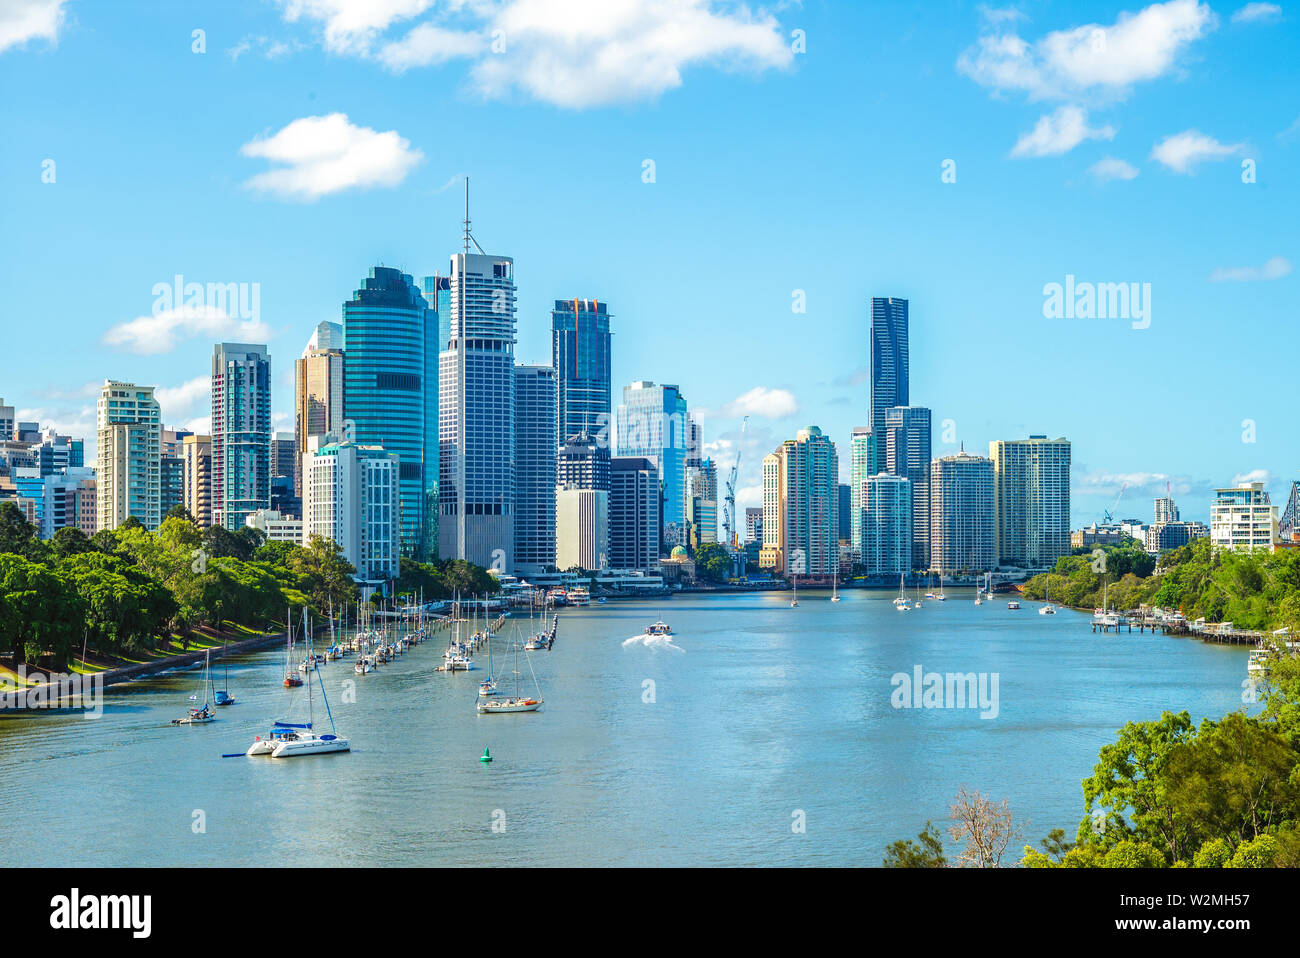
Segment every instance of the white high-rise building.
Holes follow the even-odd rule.
[[[850,544],[855,561],[861,561],[863,553],[862,501],[862,489],[864,481],[870,476],[880,471],[876,461],[877,453],[876,439],[870,427],[860,426],[853,429],[850,444]]]
[[[302,537],[305,546],[314,534],[332,540],[340,546],[344,555],[356,568],[356,580],[376,588],[399,575],[401,544],[399,458],[378,446],[363,446],[326,436],[310,438],[308,451],[304,456],[302,470],[304,479]]]
[[[154,387],[141,387],[131,383],[106,380],[97,403],[98,448],[96,525],[98,529],[115,529],[134,515],[148,530],[156,530],[161,521],[161,420],[159,404],[154,395]]]
[[[516,499],[515,424],[515,375],[514,360],[516,298],[512,258],[464,252],[451,257],[449,342],[439,356],[440,556],[457,558],[504,571],[513,568]],[[466,250],[470,242],[467,225]]]
[[[1052,567],[1059,558],[1070,553],[1070,487],[1071,443],[1063,438],[1050,440],[1045,436],[1031,436],[1025,440],[1001,440],[991,442],[989,448],[994,471],[994,511],[996,556],[999,565],[1025,568]]]
[[[995,567],[993,517],[993,466],[990,459],[963,453],[934,459],[930,471],[930,537],[931,571],[943,574],[976,573],[991,570]]]
[[[1210,539],[1215,547],[1249,551],[1274,550],[1278,531],[1278,513],[1276,504],[1272,504],[1263,482],[1246,482],[1234,487],[1217,489],[1211,508]]]
[[[861,564],[865,574],[890,577],[910,572],[912,567],[912,508],[913,496],[910,482],[907,478],[882,472],[863,480],[860,496],[862,507],[862,549]]]
[[[764,510],[763,519],[764,546],[760,553],[760,566],[774,568],[786,576],[801,575],[821,577],[836,576],[839,571],[839,514],[838,461],[835,445],[816,425],[798,431],[795,439],[786,441],[764,460],[762,465]]]

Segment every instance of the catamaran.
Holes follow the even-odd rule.
[[[188,725],[205,723],[215,719],[215,714],[208,702],[207,697],[210,687],[210,649],[205,656],[205,665],[199,687],[189,700],[197,703],[201,693],[204,699],[203,706],[191,706],[184,717],[172,720],[172,725]]]
[[[1052,615],[1056,614],[1056,609],[1052,605],[1050,601],[1050,573],[1046,579],[1046,592],[1045,603],[1038,611],[1040,615]]]
[[[307,674],[307,694],[309,706],[309,720],[305,725],[277,721],[273,727],[266,741],[258,737],[245,754],[249,756],[269,754],[273,758],[292,757],[350,751],[350,742],[347,738],[338,736],[323,684],[319,682],[331,729],[329,734],[317,734],[314,730],[313,684],[310,670]],[[304,627],[307,613],[304,608]],[[310,637],[307,645],[310,653]]]
[[[522,696],[519,688],[518,651],[519,645],[515,642],[515,665],[514,672],[516,683],[515,695],[508,697],[480,697],[475,709],[481,714],[489,714],[537,711],[543,703],[535,673],[532,669],[530,658],[529,663],[538,694],[536,698]]]

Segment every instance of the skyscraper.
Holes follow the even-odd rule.
[[[511,257],[468,253],[470,239],[467,226],[466,251],[452,256],[450,278],[450,322],[448,347],[439,354],[440,372],[439,432],[441,452],[441,555],[508,570],[513,567],[516,480],[515,467],[515,383],[514,360],[516,298]]]
[[[133,383],[105,380],[97,404],[98,448],[97,488],[97,529],[115,529],[131,517],[136,517],[148,530],[155,530],[161,521],[161,426],[159,405],[154,395],[154,387],[140,387]]]
[[[400,572],[401,531],[399,517],[400,486],[398,457],[379,446],[365,446],[328,437],[311,437],[303,465],[304,487],[302,532],[304,544],[314,535],[334,540],[357,571],[355,579],[377,589]]]
[[[913,569],[929,569],[930,505],[929,472],[931,461],[931,425],[930,410],[924,407],[905,406],[891,408],[885,411],[885,469],[888,473],[908,478],[913,499],[912,510]]]
[[[885,427],[885,413],[890,407],[909,406],[909,331],[908,300],[876,297],[871,301],[872,319],[870,342],[870,365],[871,387],[870,401],[871,427],[876,436],[882,435]]]
[[[557,445],[556,429],[557,415],[556,375],[553,367],[538,365],[516,365],[515,370],[516,413],[515,418],[516,507],[514,528],[515,546],[513,569],[521,574],[532,575],[550,570],[555,564]]]
[[[165,517],[173,507],[185,505],[185,478],[183,445],[185,438],[193,435],[192,431],[165,429],[161,431],[160,448],[160,478],[161,500],[160,504],[161,516]]]
[[[718,487],[716,466],[712,459],[704,459],[686,467],[685,494],[685,519],[688,541],[694,549],[703,544],[718,542]],[[698,434],[698,428],[692,418],[687,424]],[[696,440],[695,449],[700,444]]]
[[[578,570],[600,571],[608,567],[608,515],[609,491],[586,489],[570,486],[556,490],[556,565],[561,571]]]
[[[904,477],[881,473],[864,479],[860,496],[863,510],[862,528],[863,544],[861,563],[865,574],[891,577],[908,573],[912,568],[912,505],[914,501],[910,482]]]
[[[309,437],[334,433],[342,437],[344,430],[343,422],[344,372],[343,325],[323,321],[317,327],[299,359],[295,360],[295,418],[294,489],[298,497],[302,495],[301,468]]]
[[[659,483],[657,466],[643,456],[612,459],[609,504],[609,565],[613,569],[651,571],[659,564]]]
[[[962,453],[933,460],[929,479],[931,498],[930,570],[942,574],[973,573],[990,570],[996,566],[993,523],[993,465],[990,459]]]
[[[994,476],[995,548],[999,564],[1027,568],[1051,566],[1062,556],[1070,554],[1070,482],[1071,446],[1067,439],[1050,440],[1041,435],[1022,440],[1003,440],[990,442],[990,458],[993,462]]]
[[[849,535],[852,553],[860,560],[863,556],[862,515],[864,506],[862,496],[863,484],[867,478],[882,471],[879,463],[877,437],[870,427],[860,426],[853,428],[850,445],[850,472]]]
[[[577,434],[567,438],[559,448],[556,458],[555,487],[561,488],[609,489],[611,456],[608,447],[600,443],[593,435]]]
[[[558,434],[561,440],[583,433],[591,435],[608,448],[610,443],[612,394],[611,389],[611,339],[607,304],[594,300],[556,300],[552,316],[552,357],[557,376],[558,400]]]
[[[834,576],[839,572],[839,525],[838,460],[834,443],[815,425],[798,430],[795,440],[787,440],[762,462],[764,515],[763,514],[764,552],[769,556],[762,562],[786,575]]]
[[[214,347],[211,371],[212,478],[214,523],[233,531],[244,527],[246,515],[258,509],[270,508],[271,385],[270,358],[266,346],[236,343],[221,343]]]
[[[616,424],[617,455],[621,457],[641,457],[650,459],[658,466],[662,493],[660,549],[670,549],[682,542],[684,527],[685,462],[687,445],[687,402],[676,385],[657,385],[650,381],[637,381],[623,388],[623,400],[617,409]]]
[[[401,552],[422,561],[437,556],[436,539],[438,496],[438,423],[428,415],[438,391],[438,370],[432,346],[437,334],[429,329],[437,323],[411,276],[396,269],[381,266],[372,268],[362,287],[343,306],[344,331],[343,392],[344,439],[365,446],[379,446],[397,457],[399,465]]]
[[[1154,511],[1153,522],[1175,522],[1179,520],[1179,511],[1172,497],[1167,496],[1154,499]]]
[[[213,525],[212,476],[212,441],[209,435],[191,435],[184,438],[182,446],[184,465],[184,504],[200,529]]]

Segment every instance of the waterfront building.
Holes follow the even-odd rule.
[[[609,538],[609,566],[614,569],[650,572],[658,567],[660,554],[659,537],[659,481],[657,465],[645,457],[619,457],[611,460],[608,526]]]
[[[487,567],[508,570],[514,567],[514,534],[516,498],[514,346],[516,329],[516,295],[512,257],[468,253],[470,239],[467,232],[466,251],[452,256],[449,283],[450,318],[447,347],[439,354],[439,433],[441,473],[440,500],[441,555],[446,558],[459,558]]]
[[[912,532],[913,523],[912,508],[915,500],[910,481],[904,476],[897,476],[882,472],[866,478],[860,495],[862,506],[862,540],[861,569],[866,575],[891,577],[910,572],[912,568],[913,547]]]
[[[1040,568],[1054,566],[1057,559],[1070,553],[1070,484],[1071,444],[1064,438],[1052,440],[1038,434],[1023,440],[998,440],[990,443],[990,456],[994,470],[994,511],[996,555],[999,565],[1023,568]]]
[[[1118,524],[1102,524],[1094,523],[1082,529],[1071,531],[1071,549],[1102,547],[1107,546],[1120,545],[1128,536]]]
[[[885,448],[885,472],[909,479],[913,500],[911,512],[912,522],[912,568],[920,570],[928,569],[930,564],[930,498],[929,471],[931,463],[931,410],[925,407],[903,406],[885,410],[884,428]]]
[[[870,428],[878,436],[883,435],[886,427],[886,411],[891,408],[909,406],[909,328],[908,301],[904,299],[873,297],[871,303],[870,363]]]
[[[684,528],[685,468],[688,413],[687,402],[676,385],[658,385],[650,381],[636,381],[624,388],[616,416],[616,454],[621,457],[640,457],[650,459],[658,467],[662,492],[661,527],[661,550],[682,543]]]
[[[213,523],[234,531],[243,527],[246,515],[260,508],[269,508],[271,471],[271,363],[266,345],[219,343],[214,348],[211,370],[211,407],[212,451],[211,482],[213,505]]]
[[[993,522],[993,463],[987,458],[963,453],[934,459],[930,473],[930,571],[945,575],[968,574],[991,570],[996,566]]]
[[[799,430],[794,440],[787,440],[762,462],[764,510],[763,520],[764,548],[760,553],[760,567],[772,568],[784,575],[835,576],[839,571],[839,528],[838,459],[834,443],[815,425]]]
[[[552,570],[555,565],[556,547],[557,413],[557,387],[554,367],[541,365],[515,365],[516,414],[515,419],[516,507],[514,529],[515,549],[513,569],[520,575],[534,575]]]
[[[97,403],[98,448],[97,461],[97,529],[116,529],[133,515],[149,530],[156,530],[161,520],[161,421],[160,408],[152,387],[142,387],[132,383],[106,380]]]
[[[1216,489],[1215,499],[1211,506],[1210,538],[1215,548],[1250,551],[1266,550],[1273,551],[1277,540],[1278,522],[1277,506],[1272,504],[1263,482],[1245,482],[1233,487]]]
[[[380,446],[399,463],[401,553],[421,561],[437,557],[438,498],[438,423],[433,413],[439,386],[436,345],[436,318],[410,275],[393,268],[376,266],[343,307],[343,431],[334,434],[362,446]]]
[[[356,568],[355,580],[369,588],[379,588],[399,575],[402,545],[400,513],[401,501],[400,458],[379,446],[358,444],[331,436],[310,438],[302,469],[304,484],[302,543],[309,544],[313,535],[337,542],[349,562]]]
[[[201,530],[213,524],[212,479],[212,441],[210,436],[197,434],[184,437],[182,444],[183,472],[183,503]]]
[[[561,571],[567,571],[575,568],[586,571],[602,570],[608,567],[608,539],[609,491],[566,486],[556,490],[556,567]]]
[[[290,542],[296,544],[301,544],[303,540],[303,519],[286,515],[277,510],[265,509],[252,512],[245,519],[246,526],[257,530],[263,533],[266,541]]]
[[[863,554],[862,531],[862,490],[864,481],[870,476],[883,471],[878,459],[878,448],[875,433],[867,426],[853,427],[850,443],[850,470],[849,537],[853,553],[859,559]]]
[[[556,300],[552,314],[552,358],[557,380],[558,418],[557,434],[564,438],[580,434],[591,435],[608,449],[612,407],[610,315],[607,304],[593,299]]]

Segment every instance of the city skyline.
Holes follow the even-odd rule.
[[[265,343],[272,357],[274,431],[293,427],[292,363],[312,327],[335,320],[362,270],[387,264],[417,278],[441,271],[457,245],[463,175],[473,176],[479,239],[519,264],[518,363],[546,362],[554,302],[575,293],[615,305],[612,388],[640,380],[680,384],[705,432],[705,454],[728,469],[743,414],[749,414],[737,507],[757,505],[761,457],[800,428],[815,423],[840,447],[840,481],[847,481],[850,430],[867,421],[867,334],[872,296],[910,301],[910,401],[933,409],[934,456],[1040,433],[1072,439],[1073,528],[1099,519],[1127,482],[1117,514],[1146,518],[1167,481],[1186,516],[1207,519],[1214,488],[1265,473],[1275,501],[1286,499],[1300,427],[1288,415],[1285,377],[1235,375],[1215,362],[1222,317],[1245,313],[1279,353],[1293,347],[1294,247],[1283,212],[1296,206],[1295,78],[1274,72],[1297,35],[1289,13],[1259,24],[1233,20],[1234,7],[1177,2],[1158,6],[1187,28],[1159,60],[1068,96],[1052,87],[1045,38],[1093,23],[1115,31],[1144,5],[1052,5],[999,23],[970,4],[946,19],[931,11],[790,9],[763,15],[773,37],[805,31],[805,53],[771,44],[756,70],[738,74],[686,60],[680,81],[648,92],[617,76],[606,85],[613,99],[574,105],[546,91],[516,89],[513,99],[466,89],[458,62],[398,72],[325,47],[327,25],[309,17],[286,23],[275,4],[246,4],[206,27],[179,11],[134,6],[117,20],[90,6],[71,6],[54,38],[33,36],[0,49],[0,76],[41,92],[5,106],[19,140],[0,162],[14,187],[10,214],[29,229],[6,236],[5,274],[16,314],[34,316],[62,338],[58,377],[21,362],[5,368],[3,395],[27,418],[94,443],[93,399],[105,378],[156,386],[165,426],[208,434],[205,363],[215,341]],[[394,134],[411,163],[396,180],[290,197],[261,187],[288,179],[263,168],[294,122],[339,115],[342,138]],[[1145,319],[1045,319],[1044,287],[1090,283],[1151,283]],[[153,308],[178,275],[185,282],[232,284],[257,316],[182,316]],[[984,37],[1021,36],[1037,59],[1023,75],[1041,86],[996,89]],[[83,80],[94,69],[113,69],[126,95],[148,84],[154,113],[93,116],[96,94]],[[529,164],[491,149],[489,129],[504,120],[517,143],[547,145]],[[844,40],[876,28],[903,38],[866,65]],[[843,100],[819,95],[845,83],[875,91],[848,123],[830,119]],[[65,281],[72,260],[96,307],[43,295]],[[451,142],[410,109],[432,100],[462,134]],[[128,68],[107,59],[125,29],[148,36]],[[708,248],[714,267],[690,276],[676,262],[688,246]],[[1150,376],[1164,370],[1177,399],[1165,413]],[[198,114],[184,104],[217,83],[224,98]],[[1071,148],[1064,118],[1083,101],[1083,134]],[[376,26],[377,36],[400,41],[414,19]],[[866,149],[875,128],[893,129],[889,151]],[[911,17],[929,40],[923,50],[905,29]],[[819,168],[819,176],[791,182],[788,169]],[[1217,224],[1213,237],[1189,246],[1206,221]],[[1194,390],[1172,386],[1189,372],[1204,381]],[[165,69],[175,89],[157,90],[152,78]],[[193,52],[193,30],[205,29],[206,52]],[[1256,181],[1243,183],[1243,160],[1255,162]],[[753,52],[729,46],[719,55],[741,60]],[[582,213],[609,208],[613,225]],[[273,56],[259,36],[291,48]],[[1207,140],[1168,140],[1194,129]],[[310,69],[311,90],[291,77]],[[796,108],[809,127],[782,118]],[[32,330],[17,345],[40,348]],[[889,231],[861,229],[888,218]]]

